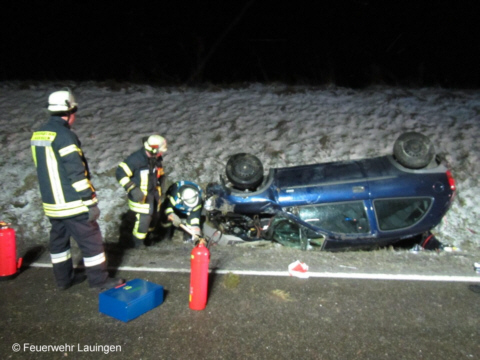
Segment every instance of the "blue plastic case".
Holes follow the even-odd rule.
[[[99,294],[99,311],[104,314],[108,315],[122,321],[127,322],[134,319],[158,306],[163,303],[164,291],[163,286],[147,281],[140,279],[133,279],[118,287],[110,289]]]

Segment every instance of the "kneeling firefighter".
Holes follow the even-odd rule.
[[[136,218],[132,233],[132,238],[133,246],[137,247],[143,244],[148,234],[153,231],[158,220],[161,201],[162,190],[165,182],[165,177],[163,167],[163,155],[167,150],[167,141],[161,136],[156,134],[142,139],[143,146],[118,165],[116,172],[116,179],[127,192],[129,209],[134,212]]]
[[[173,235],[173,227],[180,227],[181,224],[184,224],[190,233],[184,232],[184,241],[194,241],[193,237],[201,237],[201,215],[203,207],[202,190],[196,183],[189,181],[178,181],[169,187],[167,194],[167,198],[162,208],[161,223],[164,238],[171,238]]]

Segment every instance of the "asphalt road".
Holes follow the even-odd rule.
[[[0,351],[3,359],[99,359],[103,358],[142,359],[440,359],[480,359],[480,295],[477,283],[438,281],[368,280],[316,278],[303,279],[285,276],[254,276],[211,273],[209,297],[206,309],[197,312],[188,308],[189,273],[121,271],[117,274],[129,279],[140,278],[165,286],[165,298],[163,304],[127,323],[98,312],[98,294],[92,292],[85,282],[61,293],[55,288],[51,269],[34,267],[26,270],[13,280],[0,282]],[[56,351],[48,346],[65,347]]]

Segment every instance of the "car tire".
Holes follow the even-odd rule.
[[[253,190],[259,186],[263,180],[263,166],[260,160],[256,156],[245,153],[239,153],[231,156],[229,159],[226,166],[226,175],[228,179],[234,186],[242,190]]]
[[[434,145],[428,137],[420,133],[414,132],[408,132],[399,136],[395,142],[393,152],[396,160],[405,167],[412,169],[420,169],[425,167],[435,158],[435,152]]]

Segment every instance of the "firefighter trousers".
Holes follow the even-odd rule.
[[[151,204],[151,211],[148,213],[141,213],[133,211],[135,214],[135,223],[132,232],[133,240],[139,243],[144,241],[147,237],[147,235],[155,230],[158,221],[159,215],[159,205],[155,200],[152,206]]]
[[[87,213],[70,218],[62,219],[49,218],[51,224],[50,239],[50,251],[54,274],[58,287],[66,286],[70,284],[74,276],[73,263],[71,255],[71,237],[76,241],[82,253],[85,270],[90,286],[96,286],[101,285],[107,280],[108,275],[102,235],[97,221],[89,222]]]

